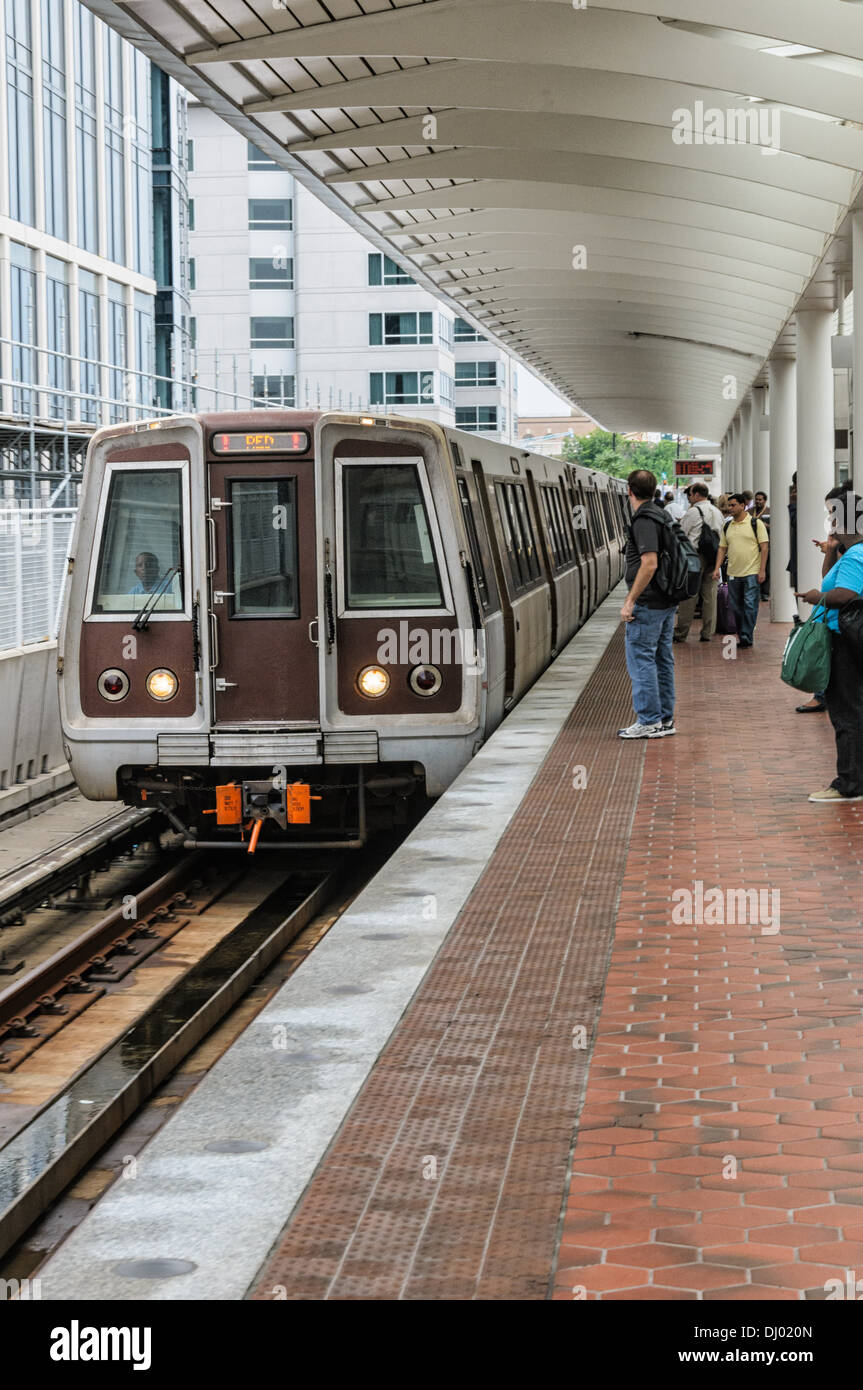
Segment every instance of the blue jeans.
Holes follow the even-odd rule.
[[[642,724],[655,724],[673,716],[675,701],[673,638],[676,608],[651,609],[636,603],[632,620],[625,625],[625,646],[627,670],[631,680],[633,705],[638,721]]]
[[[757,575],[748,575],[740,578],[729,578],[728,584],[730,600],[737,620],[738,634],[742,642],[748,645],[752,644],[759,610],[760,598],[760,587]]]

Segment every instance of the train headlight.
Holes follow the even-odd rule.
[[[378,666],[367,666],[361,670],[357,678],[357,684],[361,693],[371,698],[378,698],[385,695],[390,685],[390,678],[386,671]]]
[[[151,672],[147,677],[146,688],[149,695],[156,700],[163,702],[171,700],[177,693],[179,683],[175,674],[166,668],[160,668]]]
[[[442,683],[442,674],[437,667],[430,665],[415,666],[408,677],[411,690],[419,696],[430,697],[434,695],[440,690]]]
[[[112,668],[103,672],[100,676],[98,682],[99,691],[104,699],[115,702],[122,700],[128,694],[130,683],[127,675],[119,669]]]

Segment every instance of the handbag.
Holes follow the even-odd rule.
[[[781,673],[782,680],[796,689],[810,693],[825,691],[829,683],[831,666],[831,633],[827,625],[827,611],[820,604],[805,622],[794,628],[789,636],[783,657]]]
[[[719,584],[717,591],[717,632],[721,634],[735,634],[737,630],[736,618],[733,607],[730,601],[728,585],[724,582]]]
[[[847,643],[850,654],[863,667],[863,597],[848,601],[839,611],[838,616],[839,630],[843,639],[843,643]]]

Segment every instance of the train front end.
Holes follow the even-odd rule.
[[[467,584],[444,432],[430,424],[284,411],[183,417],[99,431],[90,448],[61,631],[60,703],[66,754],[84,796],[150,806],[166,814],[187,843],[255,848],[292,842],[360,844],[370,827],[403,818],[416,795],[438,795],[470,758],[480,739],[484,694],[482,640]]]

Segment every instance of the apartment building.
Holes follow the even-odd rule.
[[[509,356],[481,336],[266,156],[206,108],[189,103],[191,224],[190,239],[195,378],[200,406],[226,408],[250,395],[260,402],[315,409],[373,410],[425,418],[511,440],[516,423],[517,380]]]

